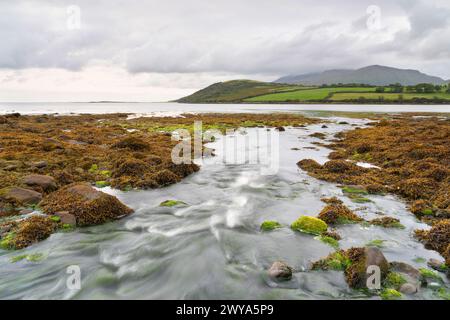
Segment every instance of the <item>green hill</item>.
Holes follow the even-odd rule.
[[[186,97],[181,98],[176,102],[191,103],[220,103],[241,102],[245,99],[262,95],[293,90],[305,89],[306,87],[298,85],[290,85],[274,83],[269,83],[250,80],[232,80],[230,81],[216,83],[198,91]]]
[[[403,103],[407,102],[419,104],[434,103],[450,103],[450,94],[449,87],[444,85],[440,86],[436,86],[428,84],[420,84],[416,86],[404,86],[394,85],[379,87],[358,84],[323,86],[309,86],[275,83],[269,83],[250,80],[232,80],[211,85],[188,96],[177,100],[177,102],[188,103]]]

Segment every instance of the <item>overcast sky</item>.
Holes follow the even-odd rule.
[[[0,101],[82,101],[105,100],[140,101],[163,101],[178,98],[212,83],[229,79],[246,78],[271,81],[282,75],[306,73],[334,68],[355,68],[375,64],[415,69],[450,80],[450,0],[379,0],[369,1],[321,0],[104,0],[44,0],[38,1],[0,0]]]

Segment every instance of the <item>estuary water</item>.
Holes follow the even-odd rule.
[[[429,112],[450,113],[450,105],[365,105],[310,104],[200,104],[183,104],[171,102],[151,103],[68,103],[49,102],[12,103],[0,102],[0,114],[16,112],[24,114],[41,114],[45,113],[49,114],[54,113],[65,114],[76,113],[131,113],[151,115],[174,115],[186,112],[284,112],[332,111],[353,112]]]
[[[342,272],[307,271],[310,263],[331,253],[334,249],[311,236],[292,231],[288,226],[301,215],[316,216],[324,206],[320,198],[336,196],[363,218],[370,219],[384,215],[399,218],[405,229],[386,229],[376,226],[346,225],[336,228],[341,237],[340,247],[344,249],[354,246],[363,246],[373,240],[383,240],[383,252],[389,261],[401,261],[417,267],[426,267],[426,259],[440,257],[438,253],[426,249],[412,237],[413,229],[430,227],[417,221],[407,210],[404,201],[392,195],[369,195],[371,203],[357,204],[350,201],[337,185],[312,178],[295,165],[300,159],[311,158],[323,164],[331,150],[315,143],[324,141],[308,135],[317,132],[326,133],[326,140],[332,140],[335,133],[364,125],[369,120],[329,117],[326,129],[320,124],[309,125],[304,128],[289,128],[279,134],[279,161],[276,172],[266,174],[259,163],[228,163],[224,161],[232,148],[222,148],[225,139],[231,141],[252,158],[269,153],[268,146],[255,137],[268,131],[264,128],[254,128],[219,137],[207,146],[214,149],[216,156],[204,160],[200,171],[188,177],[178,184],[157,190],[123,192],[106,188],[101,190],[117,196],[122,202],[134,209],[135,213],[126,218],[99,226],[78,229],[69,233],[56,233],[46,240],[18,252],[0,251],[0,299],[282,299],[368,299],[366,295],[348,288]],[[268,279],[265,272],[275,260],[284,260],[296,270],[291,281],[279,285]],[[183,111],[253,111],[242,105],[228,108],[222,105],[187,105],[180,105]],[[69,289],[67,266],[79,266],[81,273],[81,289]],[[260,232],[260,224],[265,220],[278,220],[284,227],[271,232]],[[11,258],[25,254],[42,254],[42,260],[35,262],[24,260],[13,263]],[[436,299],[434,291],[426,287],[409,299]],[[183,201],[187,205],[169,208],[158,205],[167,198]],[[266,111],[280,111],[279,105],[262,108]],[[297,111],[298,106],[283,106],[283,111]],[[150,113],[145,108],[134,112]],[[114,112],[120,110],[108,109],[103,112]],[[247,106],[259,110],[261,106]],[[22,108],[13,110],[26,113]],[[153,110],[174,112],[178,110]]]

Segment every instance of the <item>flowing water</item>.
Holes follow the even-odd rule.
[[[402,261],[417,267],[426,267],[426,263],[415,259],[441,258],[438,253],[426,249],[412,237],[413,229],[430,228],[415,219],[400,199],[392,195],[370,195],[371,203],[355,204],[345,197],[337,185],[313,179],[295,165],[300,159],[311,158],[323,164],[331,150],[313,143],[323,141],[309,136],[315,132],[325,132],[329,141],[336,132],[364,125],[368,120],[329,118],[328,128],[321,128],[321,124],[310,125],[305,128],[287,128],[279,137],[280,158],[279,169],[275,174],[267,175],[258,163],[230,164],[223,161],[234,148],[223,149],[224,141],[231,141],[251,155],[268,153],[267,145],[256,139],[255,133],[268,132],[262,128],[255,128],[220,137],[207,146],[215,149],[216,156],[205,160],[200,171],[169,187],[157,190],[124,192],[108,189],[101,190],[115,195],[126,204],[135,209],[135,213],[121,220],[98,226],[78,229],[74,232],[53,234],[50,238],[19,252],[0,251],[0,298],[45,299],[103,299],[290,299],[369,298],[360,292],[349,289],[341,272],[306,271],[310,262],[325,256],[333,251],[331,247],[308,235],[292,231],[288,226],[301,215],[316,216],[324,206],[319,198],[336,196],[366,220],[386,215],[399,218],[405,229],[386,229],[374,226],[366,227],[358,224],[341,226],[337,228],[343,239],[340,243],[341,248],[364,245],[371,240],[385,240],[382,250],[389,261]],[[293,279],[282,284],[274,283],[267,278],[265,271],[275,260],[283,260],[296,269]],[[72,264],[81,267],[81,290],[68,290],[66,268]],[[286,227],[270,232],[260,232],[259,227],[263,220],[277,220]],[[19,254],[43,253],[43,260],[36,262],[24,260],[12,264],[11,258]],[[169,208],[158,205],[167,198],[184,201],[187,205]],[[435,299],[431,289],[422,289],[413,299]],[[346,125],[333,122],[347,120]]]

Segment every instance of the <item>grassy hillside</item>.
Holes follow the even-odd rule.
[[[413,87],[401,87],[399,88],[395,85],[378,88],[371,86],[345,85],[340,86],[328,87],[307,86],[277,83],[270,83],[248,80],[233,80],[231,81],[217,83],[200,90],[189,96],[179,99],[178,102],[189,103],[365,103],[402,103],[406,101],[412,101],[415,103],[450,103],[450,93],[446,93],[448,87],[444,86],[420,85]],[[424,93],[424,89],[432,91],[429,93]]]
[[[360,94],[356,92],[374,92],[376,88],[358,87],[341,87],[337,88],[318,88],[306,90],[300,90],[289,92],[278,93],[263,95],[246,99],[243,100],[246,102],[272,102],[295,101],[308,101],[323,100],[327,98],[336,92],[355,92],[360,95]]]
[[[302,88],[309,88],[296,85],[292,85],[262,82],[250,80],[233,80],[231,81],[217,83],[200,90],[189,96],[179,99],[178,102],[191,103],[203,103],[236,102],[240,102],[246,98],[277,92],[280,92],[292,90],[298,90]]]

